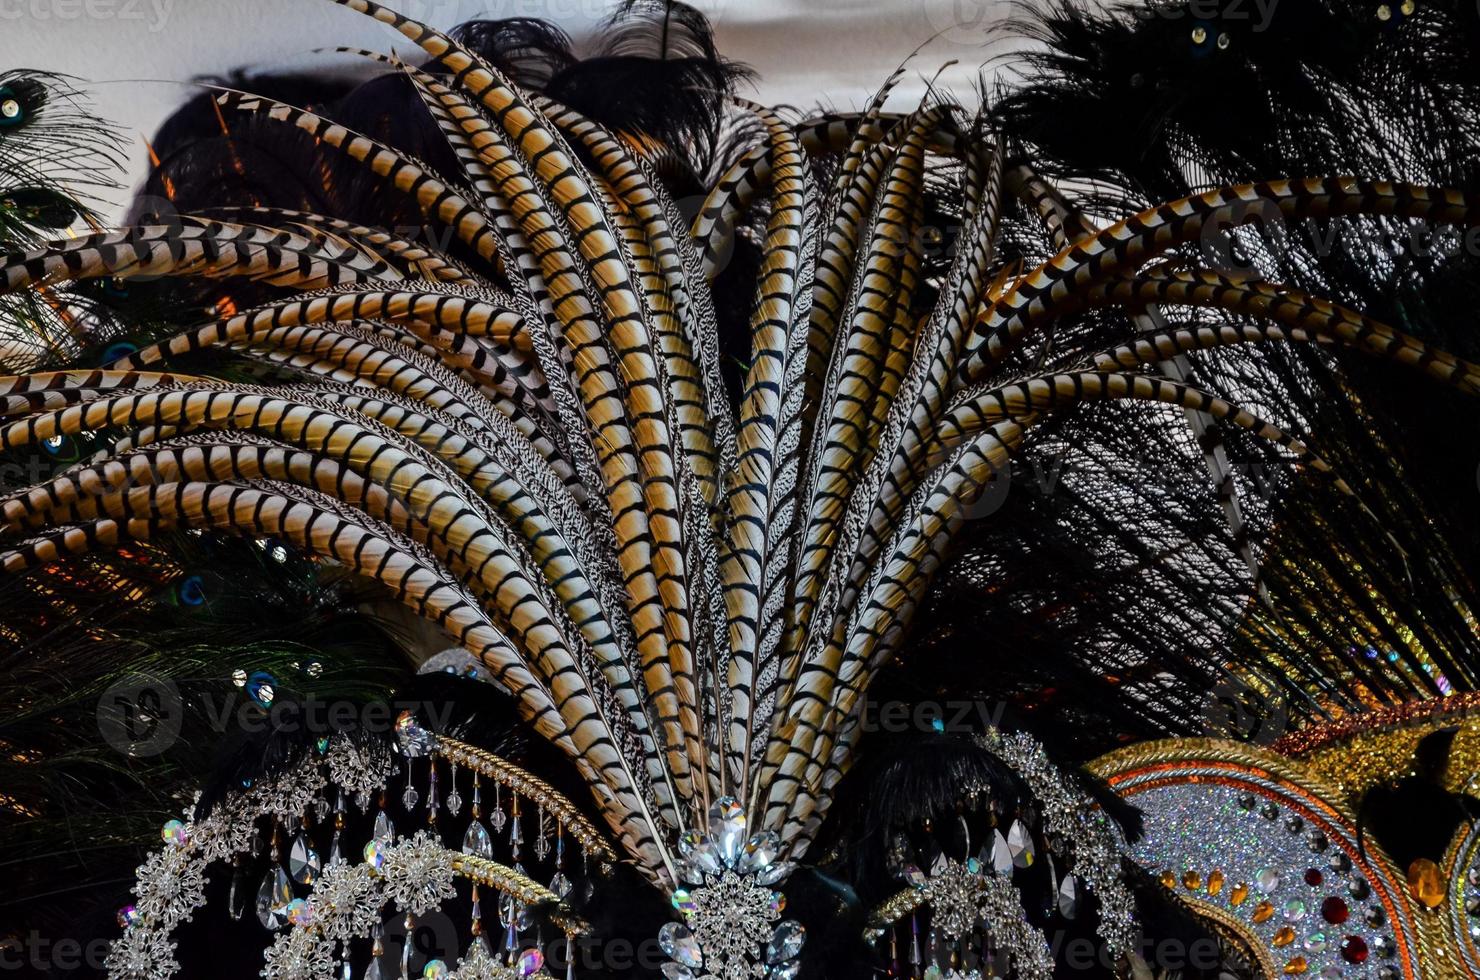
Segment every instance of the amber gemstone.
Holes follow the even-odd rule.
[[[1233,886],[1230,896],[1230,903],[1234,906],[1239,906],[1245,901],[1249,893],[1249,888],[1247,884],[1243,883],[1238,883]]]
[[[1369,954],[1367,943],[1359,936],[1354,935],[1346,937],[1342,942],[1340,949],[1342,957],[1348,962],[1358,964],[1365,962]]]
[[[1216,895],[1220,894],[1225,882],[1225,877],[1221,870],[1214,870],[1209,874],[1207,882],[1207,890],[1210,895]]]
[[[1338,925],[1344,923],[1349,916],[1349,910],[1346,902],[1339,897],[1333,896],[1324,900],[1321,906],[1321,914],[1326,922]]]
[[[1418,858],[1408,867],[1407,880],[1410,891],[1415,900],[1428,908],[1436,908],[1443,903],[1445,895],[1444,884],[1438,867],[1435,862],[1427,858]]]
[[[1160,880],[1164,887],[1168,889],[1175,889],[1177,884],[1177,876],[1170,870],[1166,870],[1161,873]]]
[[[1266,921],[1273,916],[1275,910],[1273,904],[1268,901],[1262,901],[1255,908],[1252,915],[1253,922],[1257,923],[1261,923]]]
[[[1308,968],[1307,959],[1303,956],[1295,956],[1286,963],[1282,971],[1288,975],[1295,975],[1304,974]]]
[[[1185,872],[1182,877],[1182,882],[1186,889],[1194,891],[1198,890],[1201,886],[1201,876],[1195,871],[1190,870]]]
[[[1296,937],[1294,929],[1289,926],[1283,926],[1277,930],[1272,939],[1272,944],[1276,947],[1282,947],[1288,945],[1294,941]]]

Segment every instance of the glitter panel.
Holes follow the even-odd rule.
[[[1227,770],[1186,768],[1174,774],[1161,767],[1116,781],[1116,788],[1144,811],[1146,834],[1131,850],[1140,863],[1185,899],[1210,906],[1242,925],[1246,935],[1285,973],[1310,976],[1391,980],[1408,974],[1400,952],[1413,946],[1408,935],[1401,947],[1391,921],[1395,895],[1379,878],[1365,874],[1346,829],[1331,822],[1328,815],[1303,805],[1260,778],[1238,785]]]

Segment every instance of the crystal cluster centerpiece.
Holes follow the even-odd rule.
[[[798,974],[806,929],[791,918],[778,922],[785,907],[785,897],[771,887],[782,883],[794,869],[793,863],[779,860],[782,845],[777,834],[768,830],[748,835],[746,812],[734,798],[724,796],[710,807],[708,833],[689,831],[680,837],[678,874],[683,886],[674,892],[672,902],[684,920],[665,925],[658,936],[663,950],[672,960],[661,967],[666,980],[744,980],[750,978],[793,980]]]

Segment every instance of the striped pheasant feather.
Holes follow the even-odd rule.
[[[1187,382],[1184,361],[1202,351],[1272,342],[1345,345],[1477,393],[1480,370],[1360,313],[1281,285],[1158,260],[1211,225],[1256,205],[1287,216],[1380,215],[1473,225],[1480,201],[1442,189],[1330,177],[1218,188],[1097,228],[959,107],[932,100],[905,114],[882,111],[892,80],[863,113],[790,122],[767,108],[736,102],[730,110],[754,132],[688,225],[645,154],[653,147],[518,85],[449,37],[369,0],[335,0],[393,28],[437,62],[436,72],[361,50],[412,84],[460,171],[451,175],[314,113],[236,91],[219,95],[220,107],[304,131],[450,235],[459,255],[334,215],[232,205],[166,224],[92,234],[0,259],[4,291],[42,290],[79,279],[148,277],[261,281],[282,291],[271,303],[194,324],[100,368],[0,378],[0,451],[21,451],[60,436],[108,432],[112,447],[0,501],[9,572],[186,528],[277,538],[369,577],[485,662],[539,732],[574,758],[615,838],[654,881],[674,885],[678,840],[721,795],[739,796],[801,856],[858,742],[861,698],[893,654],[973,502],[1036,426],[1085,402],[1157,402],[1270,440],[1317,474],[1331,469],[1304,440]],[[760,240],[746,364],[737,406],[722,382],[712,281],[747,215]],[[1022,366],[1062,315],[1108,305],[1133,311],[1141,329],[1110,348],[1077,350],[1044,374]],[[927,197],[943,172],[962,230],[948,267],[931,273],[921,252]],[[1056,254],[1034,269],[997,255],[1007,198],[1038,219]],[[291,382],[257,385],[188,373],[207,349]],[[1174,306],[1225,313],[1225,325],[1179,325],[1150,312]]]

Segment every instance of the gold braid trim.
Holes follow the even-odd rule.
[[[900,891],[875,908],[869,915],[867,922],[869,929],[888,928],[920,907],[924,902],[923,893],[914,888],[905,888]]]
[[[533,801],[563,824],[584,850],[597,855],[604,864],[616,862],[616,854],[596,827],[565,797],[541,779],[487,751],[444,736],[437,736],[435,740],[438,753],[448,761],[472,770]]]
[[[1225,942],[1235,945],[1262,971],[1264,976],[1272,978],[1285,975],[1283,969],[1277,965],[1272,955],[1260,938],[1252,933],[1245,924],[1225,910],[1199,899],[1178,895],[1177,897],[1188,911],[1208,922],[1213,932],[1221,936]]]
[[[590,925],[579,918],[553,893],[530,878],[500,863],[466,854],[455,854],[452,859],[453,871],[477,884],[493,888],[502,893],[510,895],[527,907],[551,905],[550,920],[568,936],[584,935],[590,931]]]
[[[1468,867],[1480,852],[1480,838],[1465,845],[1470,830],[1462,824],[1446,851],[1441,867],[1448,890],[1445,901],[1436,911],[1448,921],[1452,942],[1461,950],[1454,965],[1455,975],[1476,980],[1476,975],[1468,964],[1480,960],[1480,948],[1469,933],[1466,924],[1471,920],[1466,907],[1466,886]],[[1469,951],[1469,958],[1462,954]]]

